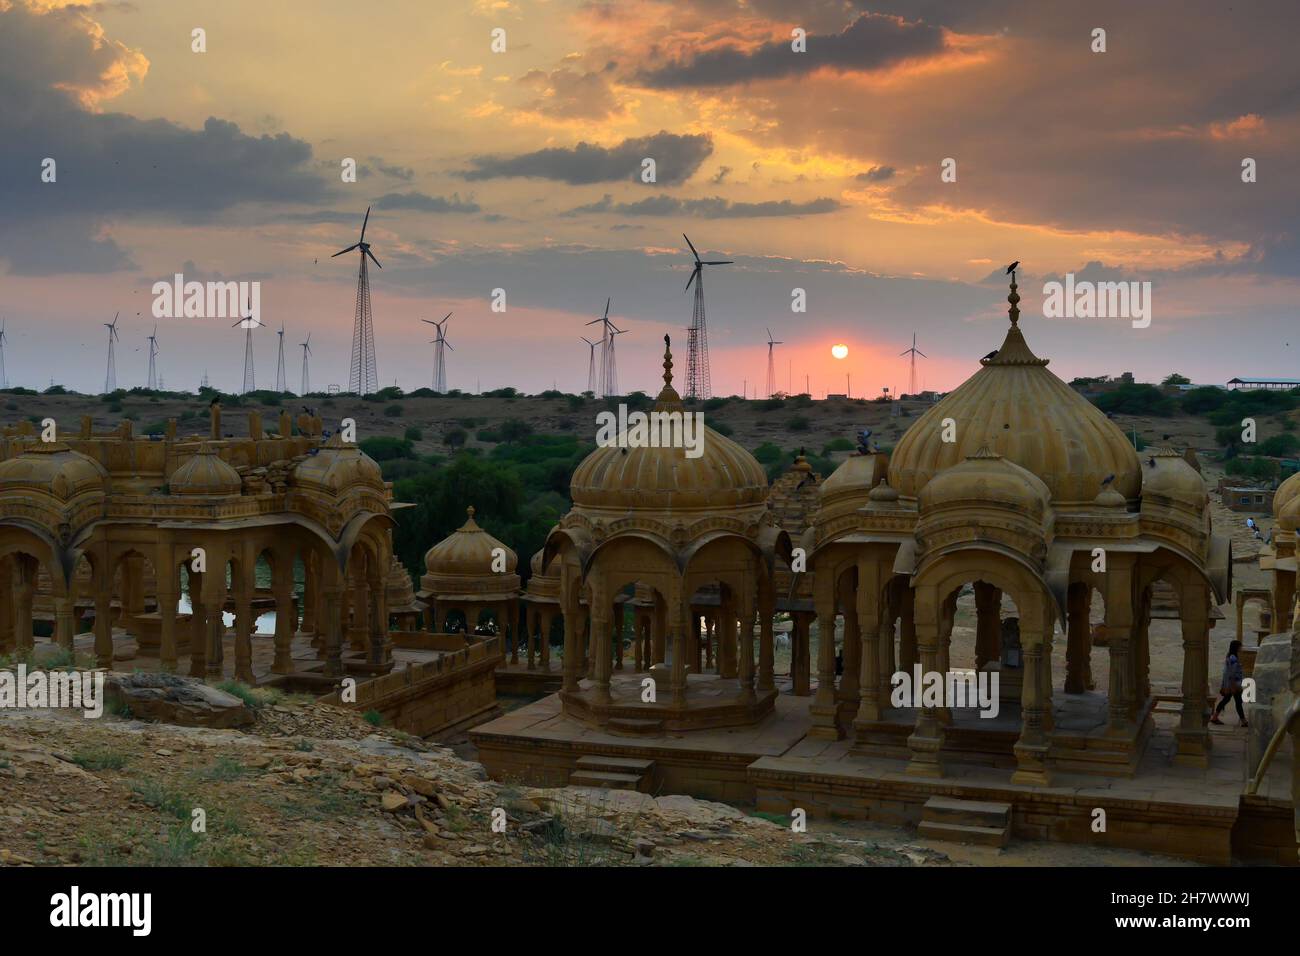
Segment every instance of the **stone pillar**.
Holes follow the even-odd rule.
[[[613,612],[614,632],[612,636],[615,662],[614,669],[622,671],[624,667],[624,649],[623,635],[626,622],[626,614],[625,605],[614,604]]]
[[[251,582],[246,578],[251,577],[251,568],[249,572],[244,572],[245,579],[235,582],[235,679],[254,686],[255,682],[252,666],[252,634],[256,625],[251,605]]]
[[[766,692],[775,690],[774,671],[774,616],[776,611],[770,583],[760,591],[760,626],[758,676],[757,685],[759,692]]]
[[[824,579],[816,578],[815,606],[819,637],[818,675],[819,685],[810,708],[812,723],[808,736],[833,739],[838,739],[839,734],[836,718],[837,707],[835,696],[835,627],[836,611],[834,582],[827,571]]]
[[[978,580],[974,585],[977,620],[975,645],[976,671],[982,671],[988,663],[1000,659],[1000,626],[1001,590],[994,586]]]
[[[1136,571],[1131,556],[1111,554],[1105,582],[1106,587],[1105,608],[1105,632],[1110,654],[1107,733],[1112,736],[1128,737],[1130,733],[1134,691],[1130,652],[1134,619],[1134,599],[1133,576]]]
[[[916,631],[914,620],[915,592],[908,586],[903,589],[901,597],[899,624],[899,649],[898,670],[911,673],[915,664],[919,662]]]
[[[581,671],[581,648],[577,622],[580,616],[580,608],[575,601],[572,605],[566,606],[563,618],[564,642],[562,690],[567,693],[573,693],[578,689]]]
[[[1066,673],[1063,691],[1068,694],[1081,694],[1087,690],[1090,650],[1090,626],[1091,586],[1077,582],[1069,586],[1067,601],[1067,630]]]
[[[540,664],[543,669],[549,671],[550,667],[550,638],[556,614],[555,610],[548,607],[541,611],[540,655]]]
[[[1034,598],[1021,616],[1021,641],[1024,658],[1024,670],[1021,700],[1022,725],[1021,734],[1014,748],[1018,768],[1012,776],[1012,783],[1041,786],[1050,786],[1050,777],[1047,765],[1049,742],[1044,716],[1051,706],[1050,691],[1044,696],[1044,655],[1049,652],[1046,637],[1051,625],[1050,616],[1041,608],[1041,599]]]
[[[33,562],[29,559],[23,559],[19,564],[20,578],[15,588],[14,611],[14,633],[17,652],[20,656],[34,648],[33,607],[36,570]]]
[[[113,662],[113,651],[111,609],[111,595],[109,587],[100,585],[96,590],[95,596],[94,647],[97,668],[111,669]]]
[[[862,644],[859,680],[859,702],[854,722],[857,729],[881,720],[883,710],[881,692],[882,688],[880,642],[881,644],[880,609],[873,600],[875,591],[860,587],[854,615]]]
[[[737,644],[736,598],[729,595],[723,602],[719,610],[721,620],[718,630],[718,672],[720,677],[733,678],[737,676]]]
[[[62,596],[54,598],[56,620],[55,621],[55,635],[57,644],[65,650],[71,652],[73,647],[75,632],[75,614],[72,597]]]
[[[907,774],[929,777],[943,777],[943,767],[941,757],[944,729],[937,709],[923,704],[920,688],[913,688],[914,704],[922,703],[917,712],[916,724],[907,742],[912,755],[906,769]],[[924,673],[938,672],[939,663],[939,599],[933,588],[928,588],[922,593],[914,592],[915,608],[914,626],[920,665]]]
[[[670,625],[673,648],[671,674],[671,699],[674,706],[684,707],[686,702],[687,678],[686,661],[687,631],[688,598],[678,597],[671,605]]]
[[[207,629],[205,637],[207,647],[205,676],[209,678],[222,678],[224,671],[224,634],[225,630],[223,614],[226,594],[226,586],[224,578],[224,566],[211,573],[205,573],[205,604]]]
[[[591,650],[593,657],[592,677],[594,697],[597,702],[610,702],[610,676],[611,654],[609,645],[611,629],[611,623],[607,616],[608,612],[603,602],[595,601],[592,606],[591,621],[592,634],[591,641]]]
[[[656,596],[656,602],[651,619],[651,664],[666,662],[666,645],[667,611],[666,603],[662,597]]]
[[[158,570],[157,592],[158,610],[160,621],[160,669],[168,673],[176,673],[178,666],[177,617],[178,593],[177,567],[168,560],[166,565],[160,566]]]
[[[368,656],[368,663],[375,667],[381,667],[391,662],[391,656],[386,625],[387,621],[385,588],[383,579],[376,573],[369,578],[368,585],[367,624],[369,641]]]
[[[739,646],[739,680],[741,699],[747,704],[752,704],[756,701],[755,688],[755,666],[753,629],[755,616],[753,599],[746,595],[740,600],[740,615],[738,632]]]
[[[195,572],[191,568],[188,572],[188,588],[191,607],[189,652],[190,662],[189,677],[203,678],[206,674],[207,645],[206,616],[204,601],[204,572]]]
[[[322,584],[320,589],[323,601],[324,649],[325,662],[323,672],[326,677],[339,678],[345,675],[342,659],[342,650],[343,638],[342,627],[343,585],[336,580]]]
[[[1151,615],[1152,593],[1149,586],[1143,593],[1139,606],[1137,625],[1135,632],[1136,640],[1133,654],[1134,684],[1134,707],[1131,717],[1137,720],[1139,708],[1143,708],[1150,697],[1149,673],[1150,669],[1150,653],[1149,630]]]
[[[796,612],[792,615],[793,621],[791,644],[791,659],[792,693],[796,696],[811,696],[810,619],[806,612]]]
[[[1182,673],[1182,705],[1179,725],[1175,731],[1177,746],[1175,760],[1177,764],[1208,768],[1211,740],[1207,725],[1207,650],[1210,625],[1208,592],[1203,585],[1187,584],[1180,598],[1180,610],[1184,657]]]
[[[862,651],[860,640],[860,620],[857,612],[854,588],[845,589],[842,599],[844,625],[843,644],[843,671],[837,693],[837,721],[846,725],[852,722],[860,708],[860,672],[866,655]],[[873,644],[871,657],[879,653]]]
[[[293,672],[292,653],[292,643],[296,622],[296,608],[292,590],[292,564],[286,556],[277,559],[274,566],[272,587],[276,608],[272,673],[277,674],[289,674]]]
[[[317,620],[319,597],[319,576],[314,565],[310,552],[304,560],[304,571],[303,618],[301,624],[301,632],[314,634],[318,632]]]

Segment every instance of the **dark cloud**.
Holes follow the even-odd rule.
[[[896,174],[896,169],[892,166],[874,166],[866,171],[858,174],[855,178],[860,181],[871,182],[877,183],[886,181],[892,178]]]
[[[607,213],[630,216],[689,216],[705,218],[746,218],[798,216],[830,213],[842,208],[842,204],[833,198],[825,197],[803,202],[787,201],[736,202],[719,197],[689,199],[667,196],[656,196],[629,203],[616,203],[608,193],[599,201],[572,209],[564,215]]]
[[[80,7],[37,13],[19,4],[0,8],[0,140],[0,210],[0,255],[15,274],[100,272],[131,268],[130,255],[104,234],[106,223],[129,216],[156,215],[200,222],[240,202],[313,202],[327,195],[327,182],[313,171],[311,145],[288,134],[249,136],[232,123],[210,116],[200,130],[111,112],[92,112],[145,74],[147,63],[141,55],[107,38]],[[56,161],[57,180],[43,183],[41,173],[46,157]]]
[[[804,74],[825,68],[846,72],[865,72],[883,69],[908,59],[933,55],[944,51],[944,35],[941,29],[926,23],[908,22],[899,18],[875,14],[862,14],[837,34],[808,34],[806,52],[794,52],[791,40],[787,39],[765,43],[752,50],[735,47],[720,47],[641,72],[638,81],[653,88],[711,87],[732,85]]]
[[[614,95],[607,80],[612,64],[599,71],[577,71],[562,67],[550,72],[531,70],[520,79],[520,83],[538,91],[540,95],[528,105],[528,109],[550,116],[568,119],[601,119],[624,111]]]
[[[380,157],[370,157],[370,161],[374,164],[374,170],[385,176],[404,181],[411,181],[414,177],[414,170],[408,167],[385,163]]]
[[[689,179],[713,151],[712,137],[708,134],[680,135],[661,131],[653,135],[627,139],[612,148],[581,142],[572,147],[552,147],[511,157],[479,156],[471,158],[472,167],[460,174],[469,181],[509,177],[541,178],[576,185],[633,180],[640,181],[643,159],[655,159],[658,184],[679,185]]]
[[[458,193],[453,193],[451,197],[432,196],[414,190],[404,193],[390,193],[375,199],[373,204],[376,209],[389,210],[412,210],[424,212],[447,213],[472,213],[481,211],[481,207],[472,200],[462,200]]]

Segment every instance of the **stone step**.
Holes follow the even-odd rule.
[[[611,718],[606,725],[606,730],[612,733],[630,735],[654,734],[663,731],[663,724],[662,720],[623,718]]]
[[[596,755],[583,755],[576,760],[575,764],[576,770],[630,774],[642,777],[646,776],[654,769],[654,760]]]
[[[918,828],[919,835],[931,839],[955,843],[1002,847],[1008,843],[1009,839],[1008,827],[981,826],[929,821],[922,820]]]
[[[1009,829],[1011,818],[1011,805],[1003,802],[965,800],[938,796],[931,796],[923,807],[922,820],[930,823],[987,828]]]
[[[624,790],[638,790],[643,778],[634,774],[603,771],[585,770],[575,770],[570,777],[567,785],[577,787],[591,787]]]

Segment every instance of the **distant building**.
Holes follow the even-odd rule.
[[[1232,378],[1227,383],[1227,388],[1232,390],[1243,389],[1249,389],[1288,390],[1300,387],[1300,378],[1290,378],[1258,377],[1252,376]]]
[[[1272,513],[1275,491],[1271,489],[1248,487],[1227,486],[1222,488],[1223,503],[1230,511],[1248,513]]]

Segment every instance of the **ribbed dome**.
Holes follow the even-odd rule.
[[[694,509],[720,510],[750,505],[765,505],[769,486],[762,465],[741,446],[705,425],[700,457],[688,458],[684,447],[623,447],[626,437],[621,433],[616,444],[596,449],[579,464],[571,480],[571,497],[575,507],[619,511],[648,511],[663,512]],[[664,384],[653,411],[688,414],[679,395],[672,387],[672,353],[665,351]]]
[[[1142,483],[1138,455],[1122,431],[1094,406],[1046,368],[1049,360],[1036,357],[1030,350],[1017,324],[1019,298],[1013,281],[1009,297],[1012,326],[996,356],[980,361],[983,368],[923,415],[904,435],[890,456],[889,481],[906,498],[915,497],[935,475],[955,465],[985,445],[1042,479],[1057,506],[1086,506],[1095,500],[1106,476],[1114,475],[1111,486],[1129,501],[1138,497]],[[949,417],[955,421],[955,441],[943,441],[943,421]]]
[[[367,484],[382,490],[384,484],[381,467],[354,444],[343,444],[340,432],[335,432],[323,447],[300,463],[295,469],[293,475],[295,484],[306,486],[315,486],[336,494],[353,484]]]
[[[0,463],[0,493],[22,489],[23,494],[35,492],[66,500],[88,491],[106,492],[109,482],[109,474],[99,462],[70,448],[67,444],[60,442],[36,442],[19,454]]]
[[[1142,495],[1144,499],[1161,497],[1170,499],[1186,506],[1199,515],[1209,501],[1204,480],[1178,451],[1166,446],[1158,448],[1143,459]]]
[[[474,520],[475,509],[471,505],[467,510],[467,522],[427,552],[424,559],[427,571],[433,575],[489,576],[495,573],[514,574],[517,567],[516,553],[483,529]],[[504,549],[506,566],[505,572],[494,572],[492,566],[494,549]]]
[[[1002,505],[1030,518],[1040,519],[1050,502],[1050,491],[1045,483],[1027,469],[993,452],[985,445],[964,461],[945,470],[928,482],[918,495],[918,505],[922,517],[950,506],[966,507],[971,502]]]
[[[241,480],[234,468],[222,460],[208,443],[204,442],[200,446],[198,452],[180,465],[172,474],[168,482],[170,493],[174,495],[205,496],[239,495],[241,488]]]
[[[1280,519],[1284,510],[1290,502],[1300,498],[1300,472],[1297,472],[1282,482],[1275,492],[1273,503],[1273,511],[1274,517]]]

